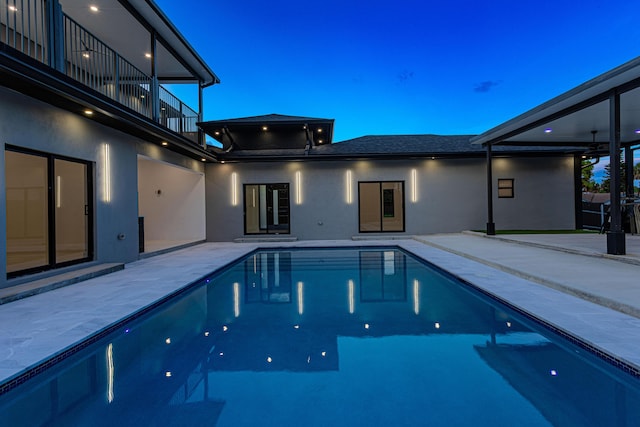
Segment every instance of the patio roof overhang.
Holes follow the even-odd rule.
[[[620,165],[621,161],[621,149],[625,148],[625,158],[633,158],[633,152],[640,141],[640,56],[546,102],[535,108],[471,139],[471,144],[487,146],[487,187],[488,211],[487,234],[495,234],[495,224],[493,220],[493,197],[492,192],[493,180],[491,167],[492,145],[544,146],[570,146],[581,147],[585,155],[608,155],[610,159],[611,181],[610,204],[611,225],[607,237],[607,250],[609,254],[622,255],[626,253],[624,232],[622,226],[622,203],[620,191],[621,183]],[[633,161],[627,161],[626,193],[633,192],[633,182],[629,180],[632,175]]]
[[[622,146],[631,146],[640,143],[640,117],[637,113],[640,109],[640,56],[542,104],[510,120],[471,139],[472,144],[481,145],[520,145],[539,146],[543,145],[562,146],[583,146],[586,150],[593,149],[594,135],[591,131],[596,131],[595,142],[601,145],[609,145],[610,115],[609,100],[611,93],[617,93],[620,97],[620,142]]]

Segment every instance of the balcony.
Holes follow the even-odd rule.
[[[196,123],[202,119],[199,113],[187,105],[170,92],[165,85],[184,84],[196,85],[200,106],[203,87],[219,82],[217,78],[152,2],[107,0],[101,1],[99,8],[81,0],[0,0],[0,42],[42,64],[55,70],[161,126],[180,135],[198,145],[202,145]]]

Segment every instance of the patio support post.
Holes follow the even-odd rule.
[[[607,254],[622,255],[626,254],[625,241],[625,235],[622,226],[621,199],[620,192],[621,185],[620,162],[621,153],[620,146],[620,95],[617,90],[613,90],[609,96],[610,128],[609,148],[610,164],[610,229],[607,235]]]
[[[487,163],[486,167],[487,171],[487,197],[488,217],[486,227],[486,235],[496,235],[495,226],[493,215],[493,207],[492,184],[493,180],[492,175],[492,148],[491,143],[488,143],[486,147],[487,149]]]
[[[203,84],[200,80],[198,83],[198,122],[203,122],[203,111],[204,107],[203,92]],[[201,127],[198,127],[198,140],[200,145],[204,148],[206,148],[205,134]]]
[[[159,88],[159,83],[157,73],[157,36],[155,31],[152,31],[150,40],[151,54],[151,85],[150,89],[151,95],[152,120],[158,123],[160,122],[160,111]]]
[[[634,170],[633,172],[634,164],[633,151],[630,145],[625,147],[624,155],[625,165],[625,177],[626,181],[625,186],[625,194],[627,198],[634,198]]]
[[[47,0],[46,5],[47,21],[46,19],[49,58],[48,60],[51,67],[63,73],[66,73],[64,57],[64,51],[65,41],[63,15],[61,6],[58,0]]]

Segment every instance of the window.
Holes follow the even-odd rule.
[[[282,184],[244,184],[244,216],[245,234],[290,234],[290,220],[289,183]]]
[[[514,198],[514,179],[498,179],[498,198]]]
[[[394,181],[392,182],[359,182],[358,186],[359,192],[359,232],[404,232],[404,182],[400,181]]]
[[[8,148],[5,153],[6,211],[6,222],[7,242],[6,246],[7,272],[8,277],[50,269],[92,259],[92,245],[90,203],[90,165],[86,162],[58,157],[52,155]]]

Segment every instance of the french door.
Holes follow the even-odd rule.
[[[245,234],[290,234],[290,218],[289,183],[281,183],[279,184],[244,184],[244,204]]]
[[[6,214],[6,268],[8,277],[55,268],[91,259],[92,255],[91,178],[91,169],[89,163],[42,153],[7,148],[5,152]]]

